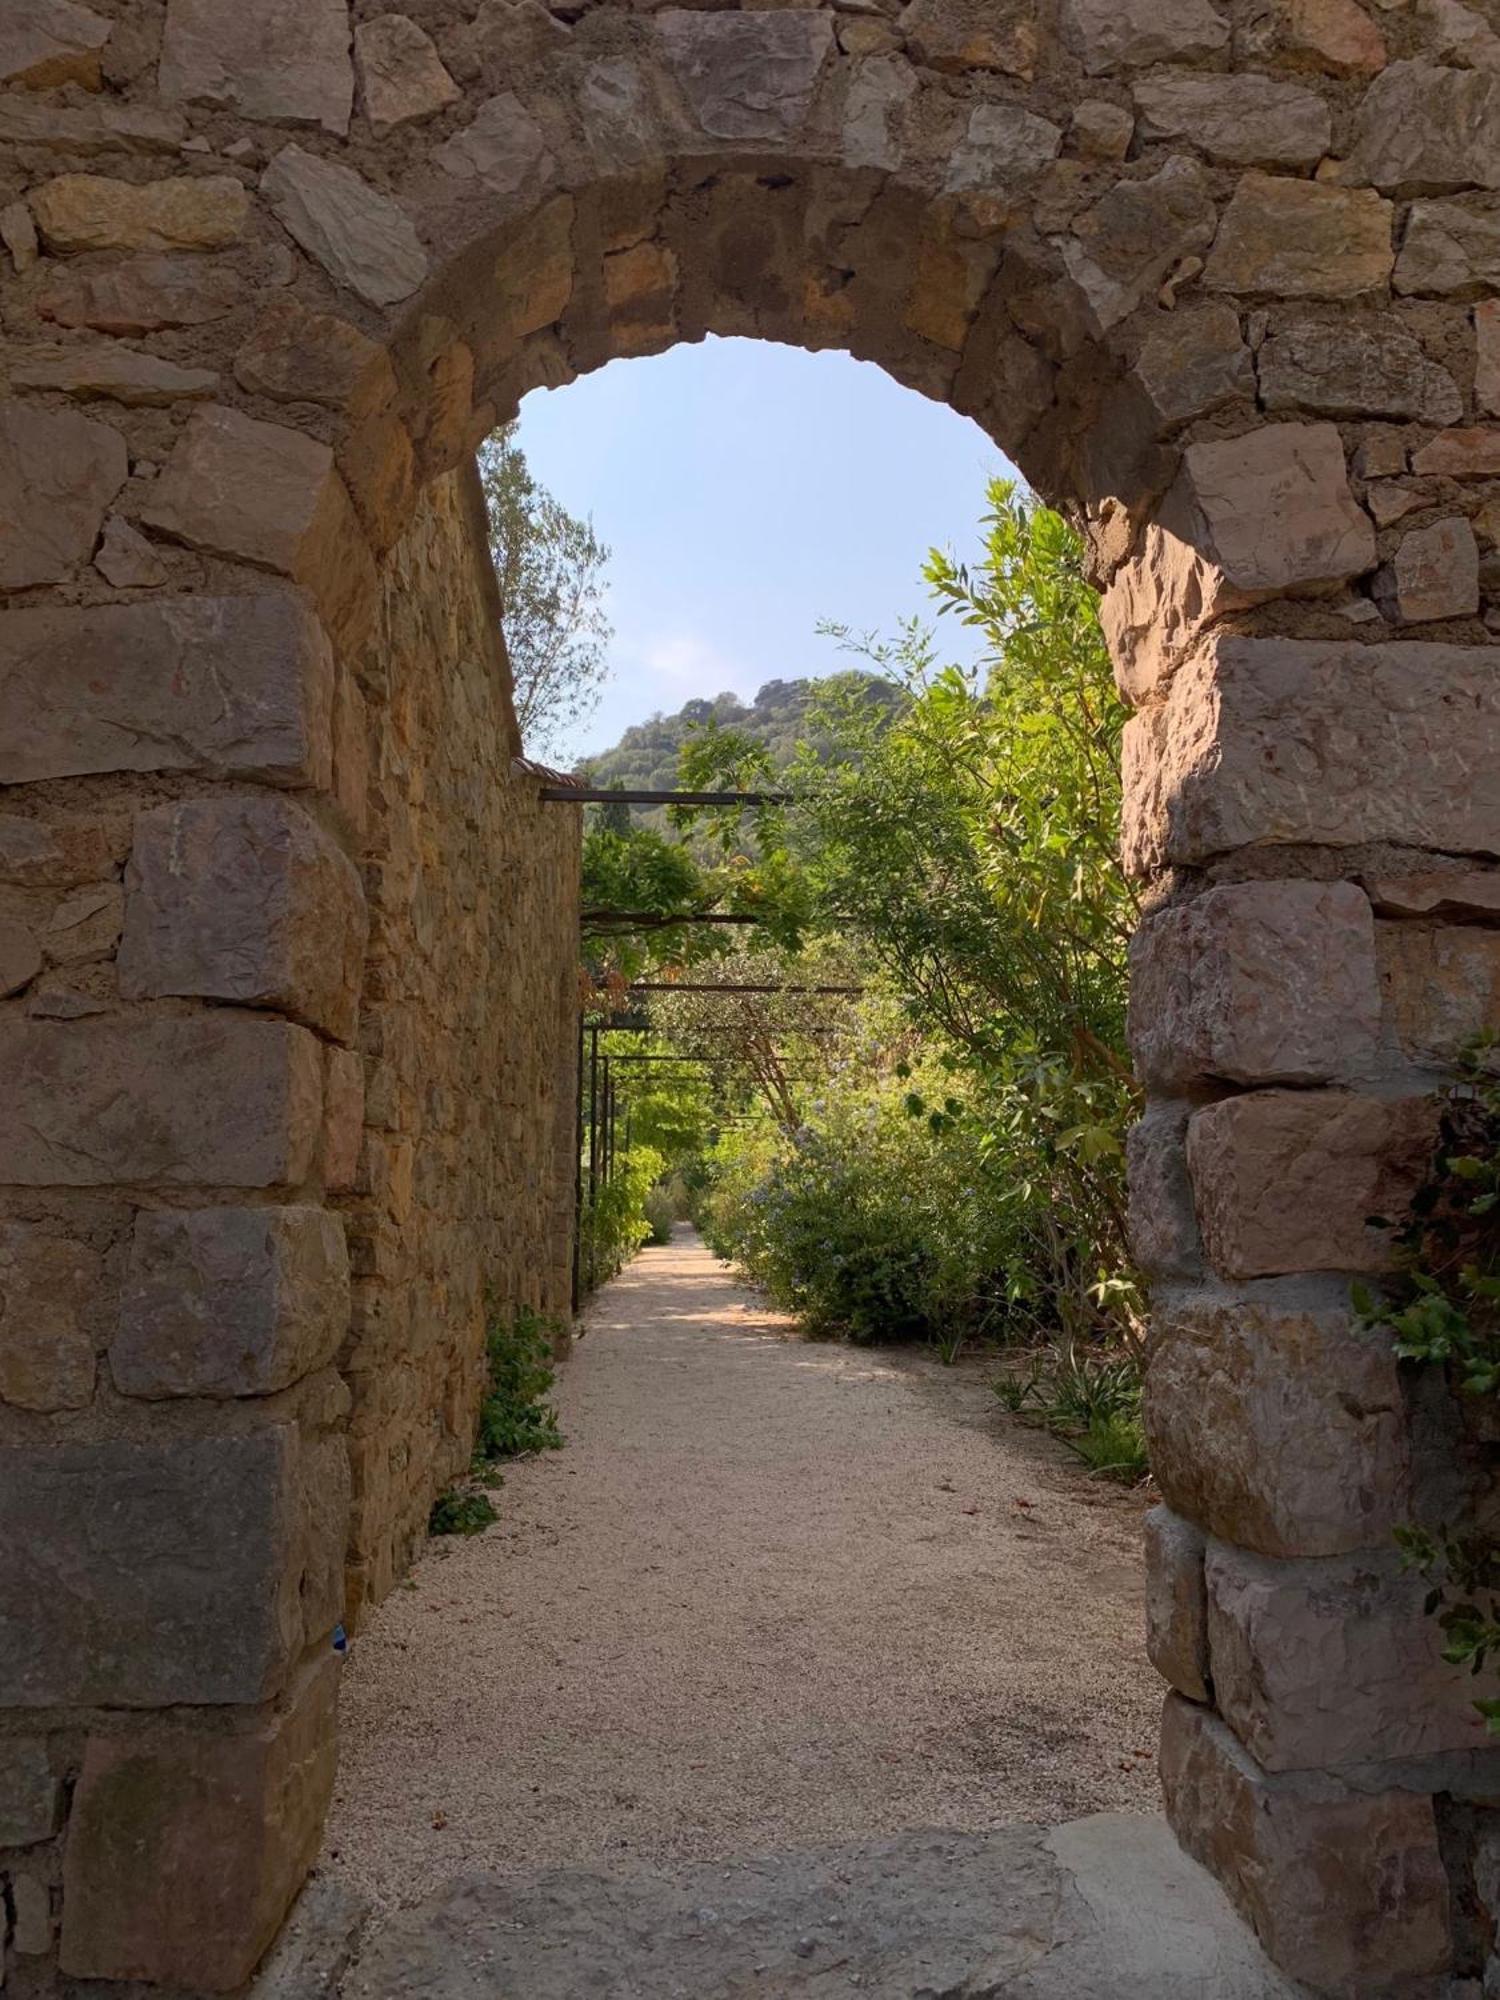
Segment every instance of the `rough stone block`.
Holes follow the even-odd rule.
[[[1292,57],[1298,64],[1335,76],[1364,76],[1377,74],[1389,60],[1384,36],[1366,11],[1353,0],[1280,0],[1269,24],[1271,45]]]
[[[1391,565],[1396,605],[1400,618],[1408,623],[1475,615],[1479,609],[1479,558],[1474,533],[1467,519],[1460,516],[1436,522],[1403,536]]]
[[[126,922],[119,958],[120,991],[126,997],[198,996],[276,1008],[339,1039],[351,1039],[358,1011],[367,923],[360,873],[337,844],[300,805],[272,792],[190,800],[162,806],[140,816],[126,882]]]
[[[325,1085],[325,1120],[322,1150],[322,1171],[325,1188],[330,1192],[344,1192],[355,1188],[364,1126],[365,1085],[363,1060],[354,1050],[328,1049]]]
[[[1448,1890],[1431,1798],[1407,1792],[1359,1792],[1331,1777],[1269,1776],[1259,1769],[1223,1723],[1208,1710],[1170,1695],[1163,1716],[1160,1761],[1167,1816],[1183,1847],[1221,1882],[1281,1969],[1334,2000],[1372,2000],[1423,1990],[1415,1983],[1438,1978],[1451,1964]]]
[[[0,997],[6,997],[25,989],[42,968],[43,958],[41,947],[32,929],[18,919],[0,919]]]
[[[1437,1100],[1422,1097],[1387,1100],[1337,1091],[1258,1091],[1203,1107],[1190,1119],[1187,1141],[1188,1164],[1205,1251],[1214,1268],[1232,1279],[1319,1270],[1378,1273],[1393,1263],[1395,1232],[1409,1211],[1411,1199],[1433,1173],[1439,1114]]]
[[[140,1732],[89,1738],[74,1804],[65,1859],[61,1963],[72,1977],[150,1981],[193,1992],[231,1991],[245,1983],[273,1938],[317,1851],[335,1773],[337,1663],[329,1656],[308,1669],[285,1708],[247,1728],[213,1734],[165,1719]]]
[[[13,93],[0,97],[0,145],[33,148],[77,159],[119,154],[175,156],[188,136],[183,117],[144,103],[127,104],[109,98],[65,104],[50,96],[40,100]],[[14,16],[12,12],[5,16],[6,26]]]
[[[52,346],[18,348],[6,369],[11,388],[61,392],[86,400],[106,398],[131,406],[168,406],[182,400],[198,400],[214,394],[219,378],[213,370],[186,368],[156,356],[117,345],[81,348]]]
[[[1253,171],[1242,176],[1223,218],[1202,280],[1207,289],[1278,298],[1311,297],[1335,299],[1354,298],[1379,289],[1389,280],[1394,260],[1391,203],[1368,189],[1345,189],[1318,182],[1270,176]]]
[[[14,1951],[24,1956],[41,1956],[51,1952],[55,1935],[51,1892],[44,1875],[31,1871],[12,1873],[10,1887],[14,1918],[12,1940]]]
[[[0,1849],[26,1847],[50,1839],[62,1823],[62,1780],[52,1772],[47,1741],[43,1737],[0,1736]]]
[[[374,563],[328,446],[286,426],[262,423],[229,408],[216,406],[194,411],[138,519],[188,546],[247,561],[290,577],[311,591],[334,638],[352,643],[369,628],[378,591]]]
[[[1301,1311],[1245,1301],[1220,1304],[1200,1302],[1162,1307],[1146,1371],[1145,1424],[1154,1472],[1169,1506],[1216,1536],[1267,1555],[1291,1557],[1336,1555],[1384,1545],[1409,1509],[1407,1432],[1398,1368],[1387,1333],[1364,1328],[1345,1310]]]
[[[1274,424],[1231,440],[1198,442],[1187,447],[1177,478],[1145,532],[1140,554],[1122,566],[1101,601],[1101,618],[1123,694],[1140,702],[1157,691],[1204,626],[1223,613],[1281,595],[1325,592],[1375,565],[1375,531],[1350,489],[1340,433],[1326,424]]]
[[[249,197],[239,180],[229,176],[182,177],[141,184],[88,174],[68,174],[34,188],[27,198],[43,241],[52,252],[210,250],[230,247],[242,236],[249,213]]]
[[[112,23],[71,0],[9,0],[0,21],[0,82],[38,91],[74,83],[88,90],[99,90],[102,81],[100,57],[111,33]]]
[[[87,1705],[127,1707],[258,1702],[274,1692],[303,1643],[298,1561],[302,1534],[295,1428],[279,1425],[237,1435],[6,1447],[0,1458],[0,1703],[27,1708]]]
[[[1206,1558],[1207,1626],[1215,1705],[1253,1757],[1267,1771],[1324,1769],[1485,1747],[1484,1721],[1474,1709],[1471,1677],[1441,1659],[1443,1636],[1432,1618],[1423,1615],[1424,1581],[1401,1573],[1395,1549],[1309,1562],[1275,1561],[1215,1542]]]
[[[1289,881],[1231,883],[1146,918],[1131,945],[1130,1047],[1138,1075],[1151,1084],[1171,1089],[1206,1077],[1241,1083],[1315,1083],[1357,1075],[1372,1063],[1380,1020],[1374,922],[1368,899],[1354,884]]]
[[[513,91],[505,91],[483,102],[470,123],[434,155],[437,165],[457,178],[477,180],[498,194],[514,194],[530,179],[541,180],[555,165],[540,125]]]
[[[1456,1062],[1476,1038],[1500,1031],[1500,933],[1471,927],[1404,924],[1379,925],[1378,946],[1381,980],[1388,1015],[1404,1053],[1416,1061]]]
[[[1211,639],[1176,672],[1162,705],[1130,720],[1125,735],[1124,855],[1128,869],[1141,874],[1163,864],[1194,865],[1213,855],[1251,844],[1308,843],[1335,846],[1384,841],[1457,853],[1500,854],[1500,690],[1487,648],[1427,643],[1358,644],[1222,636]]]
[[[1417,201],[1412,204],[1393,278],[1394,289],[1399,293],[1441,295],[1500,286],[1500,216],[1493,204],[1473,206],[1457,201]]]
[[[1209,180],[1202,166],[1185,156],[1174,156],[1146,180],[1118,181],[1073,221],[1073,233],[1061,243],[1064,266],[1080,293],[1081,317],[1097,336],[1124,319],[1157,290],[1180,260],[1205,250],[1213,237],[1217,216]]]
[[[1500,426],[1475,426],[1446,430],[1412,453],[1411,470],[1421,476],[1441,475],[1459,479],[1500,476]]]
[[[188,255],[144,254],[121,261],[112,258],[93,260],[57,274],[38,294],[36,304],[41,317],[68,327],[85,326],[116,335],[133,335],[169,327],[206,324],[230,314],[247,295],[244,278],[227,265]]]
[[[1236,400],[1254,400],[1255,368],[1242,336],[1238,313],[1228,305],[1213,304],[1190,311],[1184,310],[1168,315],[1148,334],[1134,371],[1160,421],[1175,425]]]
[[[107,508],[129,475],[126,441],[118,431],[68,410],[38,410],[13,402],[0,411],[0,591],[12,591],[55,581],[92,555]]]
[[[412,295],[427,274],[427,258],[411,219],[391,197],[379,191],[349,168],[289,144],[276,154],[262,177],[261,190],[288,231],[337,284],[347,287],[371,305],[391,305]]]
[[[257,0],[253,7],[236,0],[169,0],[158,74],[160,95],[167,103],[199,103],[232,107],[248,118],[321,127],[340,136],[347,132],[353,92],[347,0]]]
[[[321,1118],[321,1064],[317,1039],[305,1029],[284,1022],[221,1010],[180,1018],[116,1017],[58,1023],[7,1016],[0,1020],[0,1066],[8,1085],[0,1101],[0,1167],[7,1183],[23,1186],[192,1186],[262,1187],[302,1182],[312,1164]]]
[[[123,917],[123,893],[118,882],[111,881],[80,889],[65,899],[55,910],[44,931],[42,942],[49,963],[75,965],[111,955],[120,939]]]
[[[1201,1269],[1201,1247],[1186,1164],[1185,1139],[1188,1105],[1173,1101],[1151,1104],[1126,1135],[1126,1154],[1128,1173],[1128,1228],[1132,1253],[1141,1270],[1151,1277],[1197,1275]]]
[[[196,770],[289,786],[330,785],[333,663],[326,636],[304,603],[284,591],[270,590],[253,596],[172,598],[138,604],[17,610],[0,615],[0,678],[5,690],[6,729],[0,741],[0,782],[6,785],[113,771]]]
[[[1450,371],[1430,359],[1418,341],[1399,327],[1386,323],[1340,327],[1337,339],[1330,339],[1331,327],[1319,320],[1299,320],[1278,326],[1258,351],[1257,364],[1264,407],[1270,410],[1304,410],[1332,417],[1380,417],[1440,425],[1456,424],[1463,411],[1463,398]]]
[[[383,14],[355,28],[354,46],[364,112],[377,139],[398,125],[428,118],[461,96],[428,35],[406,15]]]
[[[272,1394],[329,1362],[348,1328],[349,1270],[342,1221],[322,1207],[295,1206],[144,1211],[136,1219],[117,1333],[110,1349],[110,1371],[122,1394],[151,1398],[182,1396],[238,1397]]]
[[[285,296],[272,299],[235,358],[235,377],[244,388],[282,403],[310,401],[358,416],[380,410],[396,397],[394,369],[385,350],[337,315],[310,312]]]
[[[801,127],[808,112],[820,70],[834,45],[833,25],[827,15],[808,9],[715,13],[667,7],[655,16],[665,53],[704,132],[725,140],[785,140]]]
[[[1392,62],[1367,89],[1356,114],[1349,166],[1351,173],[1381,189],[1432,194],[1462,188],[1500,188],[1500,76],[1484,69],[1462,70],[1411,60]]]
[[[1156,1669],[1179,1693],[1196,1702],[1209,1700],[1209,1667],[1207,1609],[1204,1569],[1205,1537],[1195,1526],[1159,1504],[1144,1516],[1146,1572],[1146,1640],[1148,1656]]]
[[[1469,870],[1459,867],[1441,871],[1436,869],[1409,874],[1369,874],[1361,880],[1376,912],[1385,917],[1429,917],[1435,920],[1493,922],[1500,919],[1500,871]],[[1383,951],[1388,933],[1377,933],[1377,945]]]
[[[1062,13],[1062,32],[1067,45],[1080,56],[1088,75],[1102,74],[1114,70],[1211,56],[1229,44],[1229,21],[1205,0],[1172,0],[1166,6],[1153,6],[1146,0],[1123,0],[1123,4],[1111,5],[1105,0],[1067,0]]]
[[[1138,133],[1144,140],[1183,139],[1217,160],[1252,166],[1312,167],[1331,147],[1331,118],[1325,101],[1311,89],[1255,73],[1218,75],[1164,69],[1134,85]]]
[[[1475,397],[1481,410],[1500,415],[1500,297],[1479,301],[1474,308],[1475,338],[1476,342]]]
[[[0,1222],[0,1402],[42,1412],[82,1407],[92,1400],[96,1369],[96,1341],[102,1262],[96,1251],[43,1226],[20,1222]]]

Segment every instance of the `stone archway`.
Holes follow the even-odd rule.
[[[13,1945],[44,1990],[51,1975],[232,1989],[269,1942],[314,1850],[333,1762],[334,1624],[391,1587],[465,1439],[477,1389],[482,1288],[560,1303],[570,1051],[571,834],[541,813],[516,745],[467,455],[529,387],[710,330],[848,348],[974,416],[1089,537],[1131,725],[1126,862],[1154,888],[1135,963],[1134,1043],[1153,1106],[1132,1141],[1137,1241],[1158,1293],[1149,1421],[1164,1496],[1151,1547],[1152,1653],[1171,1687],[1161,1758],[1170,1816],[1287,1969],[1324,1993],[1419,1992],[1471,1947],[1473,1846],[1496,1769],[1389,1553],[1396,1521],[1473,1500],[1478,1456],[1452,1406],[1411,1386],[1347,1310],[1347,1275],[1377,1270],[1432,1135],[1431,1092],[1494,1008],[1496,543],[1500,538],[1500,92],[1487,28],[1463,7],[1372,16],[1353,0],[1061,0],[1060,10],[939,0],[746,10],[414,0],[410,16],[306,0],[36,0],[0,25],[9,402],[0,414],[0,1064],[0,1862]]]

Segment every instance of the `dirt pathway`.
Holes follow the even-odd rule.
[[[380,1612],[346,1668],[341,1776],[322,1868],[388,1910],[465,1871],[569,1863],[647,1864],[768,1852],[924,1827],[981,1830],[1024,1819],[1051,1824],[1101,1810],[1155,1806],[1151,1753],[1161,1690],[1140,1649],[1139,1499],[1091,1481],[1062,1448],[1007,1419],[988,1391],[983,1366],[944,1369],[924,1356],[804,1343],[690,1236],[646,1253],[598,1299],[558,1388],[567,1449],[509,1471],[498,1525],[471,1542],[442,1542]]]

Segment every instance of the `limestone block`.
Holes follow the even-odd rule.
[[[1463,410],[1463,398],[1450,372],[1429,359],[1416,339],[1390,324],[1332,326],[1314,319],[1280,324],[1259,350],[1257,360],[1263,404],[1268,410],[1299,409],[1335,417],[1383,417],[1440,425],[1456,423]]]
[[[1059,152],[1062,140],[1061,127],[1011,104],[979,104],[971,110],[964,139],[954,151],[945,187],[948,192],[978,191],[993,193],[1034,179]]]
[[[357,1185],[360,1150],[364,1131],[365,1091],[363,1060],[355,1050],[331,1048],[326,1051],[325,1106],[321,1156],[323,1183],[329,1192],[348,1192]]]
[[[100,56],[110,36],[112,23],[71,0],[9,0],[0,18],[0,82],[41,90],[74,83],[96,92],[102,84]]]
[[[1218,886],[1190,902],[1157,912],[1144,920],[1131,946],[1130,1046],[1137,1073],[1149,1084],[1171,1089],[1209,1077],[1240,1083],[1315,1083],[1359,1074],[1372,1063],[1381,1015],[1373,917],[1367,897],[1351,883],[1256,881]]]
[[[275,1008],[341,1040],[351,1039],[357,1014],[367,922],[358,869],[301,806],[271,792],[180,801],[140,815],[127,879],[126,925],[119,957],[120,990],[126,998],[196,996]]]
[[[166,582],[168,570],[148,541],[117,514],[107,517],[99,546],[94,557],[93,567],[115,588],[149,588]]]
[[[1181,1844],[1221,1882],[1281,1970],[1335,2000],[1373,2000],[1417,1991],[1413,1982],[1439,1977],[1451,1963],[1448,1891],[1431,1798],[1410,1791],[1360,1792],[1332,1777],[1304,1774],[1276,1777],[1262,1772],[1220,1720],[1203,1707],[1170,1695],[1163,1716],[1160,1764],[1167,1816]]]
[[[829,16],[809,9],[720,13],[666,7],[654,17],[663,48],[701,128],[712,137],[730,140],[784,140],[800,129],[808,114],[819,74],[833,44],[834,32]]]
[[[1412,471],[1420,476],[1441,475],[1457,478],[1500,476],[1500,426],[1478,426],[1444,431],[1412,454]]]
[[[150,105],[122,103],[108,99],[85,103],[64,104],[51,100],[35,100],[13,94],[0,98],[0,145],[64,153],[74,158],[105,154],[176,155],[187,135],[183,116]]]
[[[114,1017],[62,1022],[0,1017],[0,1055],[9,1087],[0,1102],[0,1158],[7,1183],[19,1186],[188,1186],[263,1187],[302,1182],[311,1166],[321,1118],[321,1075],[317,1040],[307,1030],[284,1022],[218,1010],[185,1017]]]
[[[1119,181],[1073,222],[1073,235],[1062,242],[1065,269],[1083,294],[1097,332],[1105,332],[1157,291],[1164,278],[1182,257],[1205,249],[1213,237],[1216,212],[1205,170],[1187,157],[1173,157],[1145,180]]]
[[[1500,286],[1500,209],[1481,198],[1475,201],[1417,201],[1412,204],[1393,278],[1394,288],[1401,293],[1442,295]]]
[[[1212,1534],[1267,1555],[1301,1557],[1342,1554],[1385,1545],[1410,1506],[1405,1411],[1397,1364],[1387,1332],[1363,1327],[1345,1310],[1297,1311],[1248,1301],[1163,1307],[1150,1353],[1143,1410],[1153,1470],[1168,1505]]]
[[[1130,701],[1140,702],[1158,691],[1205,624],[1226,613],[1277,595],[1328,591],[1375,565],[1376,545],[1373,525],[1353,497],[1338,429],[1325,424],[1271,424],[1231,440],[1205,440],[1187,447],[1176,479],[1141,539],[1140,552],[1120,567],[1101,601],[1101,618],[1121,690]]]
[[[0,919],[0,997],[6,997],[24,989],[41,969],[43,962],[42,950],[33,930],[19,919]]]
[[[1481,410],[1500,415],[1500,299],[1481,300],[1474,308],[1474,319],[1476,344],[1475,397]]]
[[[1494,921],[1500,918],[1500,872],[1458,870],[1421,872],[1405,875],[1381,874],[1362,877],[1364,887],[1378,915],[1401,917],[1429,916],[1436,919]],[[1393,934],[1383,928],[1378,934],[1378,946],[1383,953]]]
[[[381,409],[396,398],[394,371],[386,351],[347,321],[330,314],[312,313],[285,296],[272,299],[235,357],[234,375],[243,388],[280,402],[311,401],[336,410],[365,414]]]
[[[129,476],[126,440],[112,428],[67,410],[47,410],[11,403],[0,409],[0,592],[56,581],[92,554],[106,510]]]
[[[1477,543],[1467,518],[1458,515],[1408,533],[1398,545],[1392,565],[1396,609],[1406,623],[1475,615],[1479,608],[1479,571]]]
[[[1364,8],[1352,0],[1278,0],[1275,16],[1275,45],[1311,67],[1334,76],[1364,76],[1377,74],[1389,60],[1384,36]]]
[[[1125,732],[1124,850],[1127,866],[1139,874],[1165,861],[1187,865],[1247,844],[1303,842],[1335,846],[1384,841],[1457,853],[1500,854],[1500,699],[1486,649],[1417,642],[1373,645],[1217,636],[1177,671],[1161,707],[1132,719]]]
[[[1062,29],[1066,45],[1080,56],[1087,74],[1211,56],[1228,45],[1230,32],[1228,20],[1205,0],[1171,0],[1165,5],[1152,5],[1149,0],[1066,0],[1062,10]]]
[[[1076,148],[1083,157],[1105,160],[1121,160],[1127,155],[1134,130],[1134,120],[1130,112],[1106,99],[1090,99],[1080,102],[1074,109],[1070,130]]]
[[[135,406],[168,406],[178,401],[200,399],[213,395],[219,379],[212,370],[183,367],[153,355],[112,344],[105,347],[38,347],[17,349],[6,361],[5,372],[13,389],[56,391],[85,400],[102,397]]]
[[[993,0],[910,0],[899,16],[899,28],[914,61],[928,68],[958,74],[974,71],[990,71],[1030,80],[1034,71],[1039,39],[1034,12],[1027,0],[997,6]]]
[[[242,302],[245,294],[244,281],[232,269],[200,258],[152,253],[124,261],[105,260],[59,273],[38,294],[37,307],[42,317],[68,327],[85,326],[111,334],[133,335],[169,327],[205,324],[226,316]]]
[[[1500,933],[1468,927],[1446,925],[1382,924],[1378,928],[1381,979],[1388,1013],[1403,1051],[1414,1061],[1457,1062],[1476,1038],[1500,1031]]]
[[[1422,1609],[1426,1586],[1421,1577],[1401,1574],[1396,1549],[1288,1564],[1215,1542],[1209,1545],[1205,1566],[1208,1638],[1215,1705],[1249,1752],[1266,1771],[1306,1770],[1484,1748],[1485,1732],[1469,1677],[1442,1660],[1443,1634]]]
[[[73,893],[56,909],[41,935],[45,957],[52,964],[73,964],[111,955],[120,938],[123,919],[123,896],[119,883],[111,882],[89,886]]]
[[[1369,189],[1345,189],[1324,183],[1270,176],[1254,171],[1243,175],[1222,218],[1202,281],[1208,289],[1280,297],[1354,298],[1378,289],[1388,281],[1394,260],[1391,238],[1393,206]]]
[[[8,1735],[0,1739],[0,1848],[22,1848],[49,1839],[59,1829],[62,1815],[62,1782],[52,1771],[45,1738]]]
[[[289,593],[270,590],[252,596],[171,598],[133,604],[17,610],[0,615],[0,675],[5,685],[6,731],[0,746],[0,783],[13,784],[110,771],[194,770],[291,786],[330,784],[333,664],[326,636],[303,602]]]
[[[347,0],[258,0],[250,7],[237,0],[169,0],[158,75],[160,93],[167,103],[200,103],[232,107],[248,118],[315,126],[342,136],[348,129],[353,90]]]
[[[1153,1277],[1197,1275],[1201,1268],[1201,1251],[1185,1156],[1186,1106],[1172,1102],[1151,1104],[1126,1135],[1126,1155],[1128,1174],[1128,1228],[1132,1254],[1142,1271]]]
[[[72,1977],[152,1981],[196,1992],[230,1991],[244,1984],[271,1941],[317,1852],[335,1769],[337,1662],[330,1656],[310,1666],[283,1709],[231,1732],[212,1735],[165,1717],[129,1734],[89,1737],[72,1813],[64,1869],[62,1965]]]
[[[96,1252],[41,1225],[0,1222],[0,1402],[44,1412],[84,1407],[92,1400],[96,1372],[94,1327],[103,1265]]]
[[[300,1535],[295,1428],[284,1424],[233,1435],[8,1446],[0,1457],[0,1633],[0,1698],[13,1707],[92,1705],[126,1707],[257,1702],[273,1694],[303,1642],[297,1571]]]
[[[461,93],[442,62],[429,36],[407,16],[391,12],[361,23],[354,32],[354,51],[364,112],[377,139],[400,124],[426,119],[458,99]]]
[[[1148,335],[1135,366],[1135,373],[1162,425],[1179,424],[1235,400],[1253,401],[1255,394],[1255,368],[1241,332],[1238,314],[1228,305],[1216,303],[1167,315]]]
[[[1371,84],[1357,110],[1349,166],[1354,174],[1378,188],[1413,193],[1436,193],[1469,187],[1500,188],[1500,75],[1488,71],[1448,69],[1413,59],[1392,62]]]
[[[412,222],[399,205],[348,168],[288,144],[275,155],[262,177],[261,188],[283,226],[334,280],[374,306],[392,304],[411,296],[427,274],[427,258]]]
[[[52,252],[209,250],[229,247],[241,237],[248,214],[248,196],[240,181],[228,176],[184,177],[139,184],[88,174],[66,174],[32,189],[28,200],[44,243]]]
[[[499,337],[506,342],[553,325],[566,309],[573,289],[573,257],[571,235],[573,203],[570,198],[560,198],[539,209],[511,239],[496,270],[492,295],[494,316],[491,323]]]
[[[1433,1174],[1439,1108],[1432,1098],[1384,1100],[1341,1092],[1260,1091],[1202,1107],[1189,1122],[1187,1148],[1199,1224],[1208,1258],[1224,1276],[1242,1278],[1315,1270],[1376,1272],[1389,1268],[1394,1258],[1393,1231],[1406,1218],[1412,1197]]]
[[[589,63],[582,71],[578,86],[578,107],[589,151],[600,165],[614,172],[624,172],[660,158],[665,146],[651,81],[637,62],[627,57],[605,57]]]
[[[1305,167],[1315,165],[1331,146],[1331,116],[1323,98],[1308,88],[1253,73],[1214,75],[1164,69],[1134,84],[1138,134],[1145,140],[1178,139],[1198,147],[1214,159],[1242,165]]]
[[[1178,1692],[1195,1701],[1209,1700],[1209,1664],[1204,1536],[1199,1529],[1160,1504],[1145,1514],[1146,1601],[1147,1653],[1154,1667]]]
[[[236,1397],[272,1394],[329,1362],[348,1328],[350,1275],[341,1219],[316,1206],[221,1208],[143,1211],[137,1215],[117,1334],[110,1348],[110,1370],[122,1394],[151,1398],[182,1396]]]
[[[457,178],[477,179],[498,194],[513,194],[530,179],[546,175],[555,164],[540,126],[513,92],[502,92],[482,105],[470,124],[434,154],[438,165]]]
[[[139,521],[192,547],[244,560],[289,576],[312,592],[334,638],[350,642],[369,628],[376,594],[373,560],[328,446],[296,429],[251,419],[238,411],[215,405],[194,412],[146,501],[136,510]]]

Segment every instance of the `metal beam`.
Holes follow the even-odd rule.
[[[539,796],[543,803],[591,804],[727,806],[739,805],[762,806],[789,803],[792,795],[779,792],[654,790],[626,788],[622,789],[559,785],[542,787]]]

